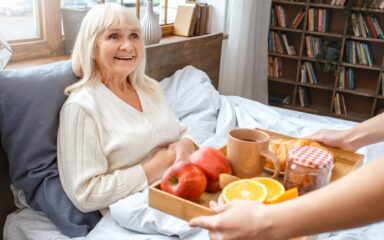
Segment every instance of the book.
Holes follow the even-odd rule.
[[[287,52],[289,56],[290,55],[295,55],[296,53],[296,51],[291,39],[290,38],[287,34],[282,34],[282,38]]]
[[[179,5],[177,11],[174,26],[173,34],[175,35],[184,36],[188,37],[193,35],[194,27],[195,29],[196,15],[196,6],[191,4],[187,4],[189,5]]]
[[[381,73],[381,84],[382,96],[384,96],[384,73]]]
[[[340,69],[339,77],[338,88],[340,88],[344,89],[345,87],[345,67],[343,66],[341,66]]]
[[[300,106],[302,107],[306,107],[310,106],[310,100],[309,93],[307,89],[301,86],[298,86],[299,102]]]
[[[201,6],[197,4],[196,3],[196,8],[195,12],[196,16],[195,28],[194,31],[193,36],[199,36],[200,34],[200,26],[201,20],[202,6]]]
[[[292,23],[290,27],[294,29],[297,29],[299,25],[300,25],[304,18],[305,14],[305,12],[303,11],[299,11],[301,12],[298,12]]]
[[[340,100],[339,93],[336,93],[334,99],[334,109],[336,114],[341,114],[340,104]]]
[[[198,36],[206,34],[206,30],[208,18],[209,10],[209,5],[206,3],[196,3],[196,23],[194,36]]]

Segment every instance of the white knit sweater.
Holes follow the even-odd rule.
[[[82,211],[100,210],[122,198],[144,189],[148,184],[145,173],[141,164],[144,160],[149,159],[154,152],[160,147],[176,141],[182,138],[190,138],[188,128],[180,123],[169,108],[163,94],[157,98],[137,89],[143,112],[137,110],[120,99],[101,83],[98,82],[71,94],[61,109],[60,118],[60,125],[58,135],[58,167],[62,184],[66,193],[76,207]]]

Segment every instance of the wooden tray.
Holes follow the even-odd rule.
[[[213,215],[214,213],[209,207],[209,201],[213,200],[217,201],[220,193],[204,193],[197,203],[176,196],[163,191],[160,189],[159,184],[157,184],[149,188],[149,206],[156,209],[187,221],[195,217],[205,215]],[[331,178],[331,182],[336,180],[352,171],[360,165],[364,156],[360,154],[349,152],[334,148],[327,147],[329,151],[333,153],[335,158],[335,166],[332,172]],[[292,139],[294,138],[285,135],[263,129],[259,129],[269,134],[272,139]],[[218,150],[225,154],[226,152],[226,148],[225,146]],[[271,174],[265,173],[266,177]],[[300,239],[307,239],[305,238],[297,238]]]

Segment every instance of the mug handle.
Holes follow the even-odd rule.
[[[279,176],[280,170],[280,165],[279,161],[274,153],[270,151],[267,149],[265,149],[260,152],[261,155],[267,158],[272,160],[274,167],[275,171],[272,177],[273,178],[277,178]]]

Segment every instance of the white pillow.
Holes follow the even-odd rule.
[[[220,97],[218,91],[213,86],[208,76],[202,71],[191,66],[188,66],[175,72],[171,77],[163,79],[160,83],[168,103],[170,107],[179,119],[190,128],[193,135],[197,140],[199,144],[214,135],[215,131],[219,108],[220,108]]]

